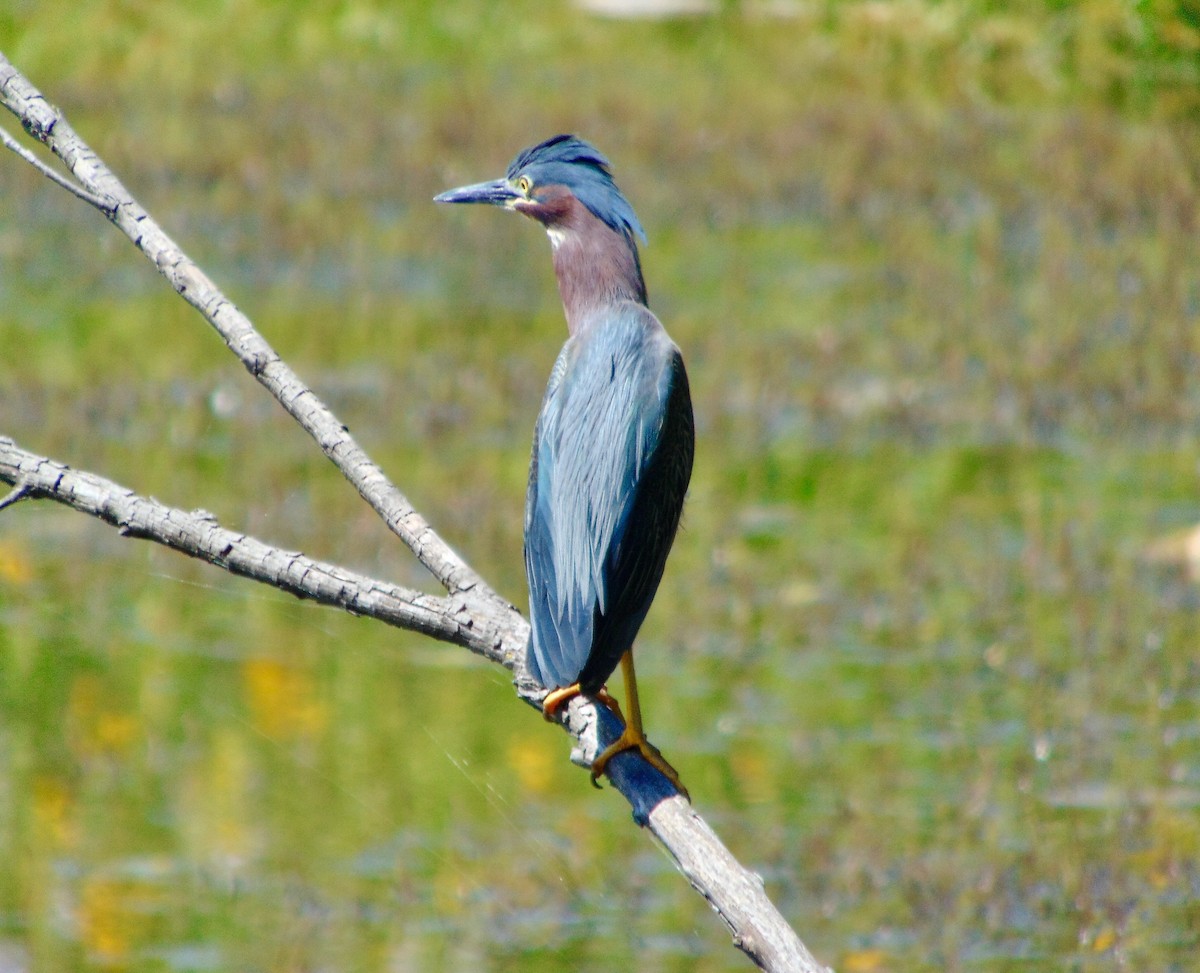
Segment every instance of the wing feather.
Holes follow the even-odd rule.
[[[532,628],[530,670],[546,686],[563,686],[579,680],[599,686],[608,676],[640,627],[658,584],[675,532],[691,468],[693,445],[692,417],[686,379],[679,353],[654,316],[643,306],[628,302],[568,341],[555,364],[535,432],[526,509],[525,559],[529,583]]]

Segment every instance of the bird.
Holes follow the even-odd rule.
[[[591,779],[594,786],[614,754],[635,749],[690,801],[677,772],[645,735],[637,689],[632,647],[658,589],[677,532],[693,466],[695,435],[690,389],[680,349],[649,308],[637,242],[647,239],[633,208],[614,182],[610,161],[589,142],[563,133],[520,151],[500,179],[451,189],[435,197],[437,203],[498,205],[542,224],[548,236],[569,335],[553,366],[535,427],[525,506],[524,557],[529,590],[531,632],[525,659],[528,672],[549,692],[541,706],[548,721],[576,694],[601,702],[625,725],[620,737],[592,760]],[[620,665],[629,711],[628,721],[605,684]]]

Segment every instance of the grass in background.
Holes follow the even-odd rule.
[[[518,220],[433,207],[437,190],[498,174],[518,148],[557,130],[578,131],[604,148],[652,237],[644,257],[653,303],[687,353],[699,423],[699,458],[685,525],[640,652],[651,729],[727,840],[758,869],[816,953],[842,970],[1185,969],[1197,946],[1197,592],[1185,573],[1140,558],[1150,539],[1197,521],[1196,175],[1199,32],[1191,4],[799,3],[780,18],[753,4],[722,4],[717,15],[662,22],[609,22],[563,4],[165,3],[37,3],[0,12],[0,48],[57,104],[150,209],[293,362],[455,545],[514,599],[522,592],[519,525],[530,425],[563,330],[543,238]],[[504,677],[448,649],[312,608],[113,537],[77,515],[24,505],[0,517],[0,705],[0,937],[28,967],[473,969],[742,968],[702,903],[565,759],[565,742],[515,706]],[[13,158],[0,166],[0,430],[33,448],[276,541],[415,584],[421,574],[199,323],[98,217],[57,193]]]

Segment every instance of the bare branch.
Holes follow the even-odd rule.
[[[25,130],[48,145],[84,187],[84,195],[60,178],[53,181],[102,209],[187,301],[197,308],[247,368],[314,439],[359,492],[449,592],[440,598],[387,584],[220,527],[210,513],[173,509],[104,479],[20,449],[12,440],[0,437],[0,480],[15,485],[0,510],[22,499],[48,498],[101,519],[128,536],[152,540],[217,566],[289,592],[469,648],[515,672],[519,698],[537,707],[546,690],[529,680],[522,662],[529,624],[453,552],[358,445],[333,414],[280,358],[248,321],[150,217],[52,105],[0,53],[0,102],[21,119]],[[628,799],[638,823],[649,828],[693,886],[708,900],[733,933],[734,943],[764,970],[792,973],[824,973],[766,895],[761,880],[738,863],[704,821],[659,772],[632,751],[612,758],[605,771],[614,787]],[[571,759],[587,766],[623,729],[608,709],[577,697],[561,712],[561,723],[579,741]]]
[[[108,197],[103,197],[92,193],[70,181],[38,159],[34,154],[14,140],[4,129],[0,127],[0,141],[4,146],[20,156],[44,176],[85,202],[99,209],[107,216],[111,217],[116,208],[116,201]]]
[[[523,679],[522,657],[529,626],[512,607],[497,612],[494,602],[469,592],[447,597],[429,596],[266,544],[260,540],[220,527],[212,513],[174,509],[89,472],[80,471],[18,447],[11,439],[0,435],[0,481],[16,484],[0,507],[19,499],[48,499],[89,514],[117,528],[123,536],[151,540],[192,557],[305,598],[462,646],[518,673],[518,696],[537,709],[545,689]],[[636,822],[650,829],[694,887],[712,904],[734,935],[734,942],[764,970],[815,973],[823,971],[767,897],[760,879],[738,863],[707,824],[660,773],[631,751],[614,756],[606,770],[612,785],[630,802]],[[597,754],[618,738],[623,727],[607,709],[579,696],[562,713],[563,726],[579,741],[571,759],[588,767]]]
[[[179,294],[203,315],[243,364],[309,434],[357,490],[451,594],[470,591],[502,601],[481,578],[440,537],[350,435],[347,429],[254,328],[250,321],[160,227],[105,164],[77,134],[54,106],[0,54],[0,101],[21,120],[26,131],[46,144],[88,192],[117,204],[108,214],[109,218],[155,266]]]
[[[772,971],[802,971],[806,973],[833,973],[814,958],[780,914],[766,894],[762,877],[744,868],[724,845],[706,822],[680,797],[662,803],[650,817],[649,828],[666,848],[679,850],[675,864],[698,892],[706,898],[728,926],[736,946],[744,952],[762,969]]]
[[[19,498],[47,498],[96,517],[119,529],[121,536],[148,539],[241,576],[265,583],[297,596],[457,644],[512,669],[522,649],[521,630],[506,617],[494,618],[474,596],[436,597],[381,581],[293,552],[280,550],[250,536],[222,528],[210,512],[175,509],[92,473],[80,471],[18,447],[11,439],[0,436],[0,479],[17,485],[0,507]],[[501,631],[498,620],[508,627]]]

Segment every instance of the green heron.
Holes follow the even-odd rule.
[[[591,770],[593,784],[614,754],[634,748],[687,796],[676,772],[644,735],[631,648],[657,591],[677,529],[693,463],[694,425],[688,382],[680,351],[649,308],[635,236],[646,237],[633,210],[612,179],[608,160],[590,144],[571,135],[559,135],[518,153],[504,178],[451,190],[436,197],[442,203],[487,203],[515,211],[541,223],[549,235],[569,336],[552,369],[535,430],[526,501],[524,544],[532,630],[526,658],[529,674],[551,691],[542,704],[547,720],[571,697],[581,694],[604,703],[626,725],[620,737],[594,760]],[[603,686],[620,663],[630,713],[628,722]]]

